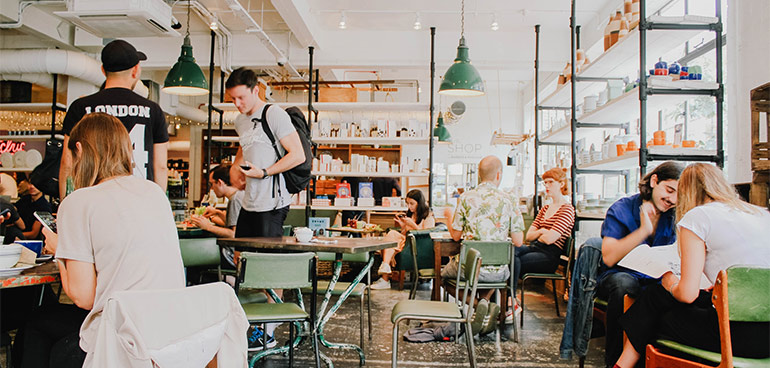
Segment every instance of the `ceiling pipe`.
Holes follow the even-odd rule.
[[[101,85],[105,79],[101,69],[101,62],[83,53],[74,51],[57,49],[24,49],[22,50],[3,50],[3,61],[0,65],[0,74],[20,74],[37,73],[67,75],[83,80],[97,86]]]
[[[246,9],[242,6],[238,0],[226,0],[229,7],[249,28],[245,31],[248,33],[255,33],[256,35],[267,49],[271,52],[276,59],[277,63],[287,70],[292,77],[301,77],[300,73],[297,70],[291,63],[288,58],[280,48],[274,43],[270,37],[264,30],[251,16]]]
[[[19,2],[18,6],[18,10],[17,21],[13,22],[4,22],[0,23],[0,29],[11,29],[20,28],[23,24],[23,13],[26,8],[31,5],[41,5],[60,4],[64,4],[64,1],[41,1],[23,1]]]
[[[203,4],[196,0],[190,1],[190,5],[196,13],[205,23],[210,24],[215,20],[219,26],[214,31],[216,35],[216,42],[220,59],[220,69],[228,73],[233,72],[232,63],[232,46],[231,48],[232,33],[221,23],[217,17],[206,8]]]

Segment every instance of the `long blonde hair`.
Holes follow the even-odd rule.
[[[113,116],[103,113],[91,113],[84,116],[71,131],[68,146],[74,160],[73,173],[75,189],[92,186],[107,178],[115,176],[124,176],[132,174],[132,146],[128,132],[121,122]],[[80,143],[80,151],[79,153],[76,143]]]
[[[687,166],[682,173],[679,179],[678,186],[678,196],[676,210],[677,222],[681,220],[688,211],[709,201],[721,202],[734,209],[748,213],[759,213],[758,207],[753,206],[741,200],[735,189],[726,180],[722,171],[714,165],[703,163],[695,163]]]

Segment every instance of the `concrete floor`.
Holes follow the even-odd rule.
[[[519,332],[520,343],[503,340],[500,353],[495,352],[494,333],[476,340],[477,366],[484,367],[578,367],[578,359],[560,361],[558,351],[562,333],[566,303],[560,301],[561,317],[556,317],[551,294],[544,286],[532,282],[526,294],[526,306],[524,326]],[[371,341],[367,340],[365,350],[367,367],[390,367],[391,362],[392,326],[390,319],[391,310],[398,301],[408,298],[408,290],[400,291],[394,290],[373,290],[372,297],[373,335]],[[460,338],[460,344],[449,342],[411,343],[399,339],[399,367],[465,367],[469,365],[464,339]],[[329,322],[325,330],[327,341],[359,344],[358,299],[349,299]],[[359,367],[358,355],[350,350],[334,350],[321,347],[321,351],[331,358],[336,367]],[[602,367],[604,338],[591,339],[585,367]],[[309,345],[305,344],[295,354],[295,367],[308,367],[314,365]],[[254,366],[268,368],[288,366],[288,358],[284,356],[271,356],[259,362]],[[288,331],[283,324],[277,331],[278,341],[282,344],[288,337]],[[418,299],[429,300],[429,290],[418,290]],[[401,334],[407,330],[406,322],[402,322],[400,329]],[[418,322],[412,321],[410,327],[415,326]]]

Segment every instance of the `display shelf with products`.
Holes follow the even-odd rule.
[[[428,111],[429,105],[424,103],[404,102],[313,102],[313,109],[319,111],[324,112],[339,111],[337,112],[360,111],[390,111],[419,112]],[[289,103],[275,103],[278,107],[285,108],[295,106],[307,112],[307,104],[304,102],[291,102]],[[213,106],[224,111],[238,111],[234,104],[230,102],[214,103]]]
[[[428,177],[429,173],[427,172],[343,172],[321,171],[313,171],[311,174],[315,176],[345,177],[414,177]]]

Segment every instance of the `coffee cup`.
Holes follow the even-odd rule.
[[[37,257],[40,257],[42,253],[43,245],[43,241],[41,240],[18,240],[13,243],[19,244],[23,246],[36,253]]]
[[[297,241],[300,242],[304,243],[308,242],[312,239],[313,235],[313,231],[310,229],[306,227],[299,227],[294,229],[294,234]]]

